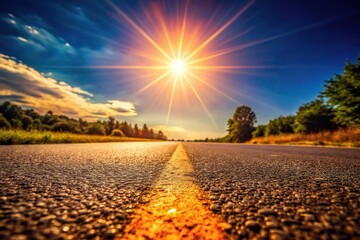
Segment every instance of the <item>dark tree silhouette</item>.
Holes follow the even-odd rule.
[[[109,117],[108,121],[103,121],[99,120],[95,122],[88,122],[80,118],[78,120],[62,115],[55,115],[52,111],[48,111],[45,115],[40,115],[32,109],[25,109],[25,110],[18,106],[9,102],[0,103],[0,129],[18,129],[27,130],[50,131],[76,133],[98,135],[105,135],[135,137],[154,138],[165,140],[166,136],[161,132],[161,134],[155,134],[153,130],[148,128],[146,124],[145,124],[142,132],[136,123],[134,127],[126,121],[122,122],[117,121],[114,117]]]
[[[254,125],[256,122],[256,116],[255,114],[250,107],[246,106],[239,106],[234,113],[232,118],[228,120],[228,128],[230,141],[235,142],[244,142],[250,140],[252,136],[252,132],[254,131]]]
[[[141,131],[139,129],[137,124],[135,124],[134,129],[134,137],[138,138],[141,137]]]

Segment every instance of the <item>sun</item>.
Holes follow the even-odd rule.
[[[171,71],[176,75],[182,75],[184,74],[186,70],[186,66],[185,61],[181,60],[174,60],[171,64]]]
[[[119,16],[119,22],[127,27],[134,35],[134,46],[124,45],[126,51],[134,59],[128,65],[100,66],[95,66],[104,69],[130,70],[135,71],[140,70],[139,74],[145,76],[140,78],[147,78],[145,84],[133,95],[137,95],[156,86],[161,100],[168,100],[166,123],[168,125],[173,105],[179,102],[180,98],[197,100],[216,128],[216,121],[208,109],[204,95],[210,90],[239,105],[237,100],[221,90],[220,76],[225,73],[231,73],[248,68],[253,70],[254,66],[232,65],[237,62],[229,54],[259,43],[238,44],[233,45],[233,40],[238,38],[248,30],[227,37],[227,30],[256,0],[251,0],[243,5],[236,14],[215,24],[213,15],[207,23],[197,19],[195,14],[190,11],[190,1],[184,1],[185,5],[176,9],[176,14],[172,16],[166,16],[163,4],[150,5],[151,11],[156,14],[149,14],[148,8],[144,9],[144,18],[136,17],[132,18],[110,0],[109,4],[115,9]]]

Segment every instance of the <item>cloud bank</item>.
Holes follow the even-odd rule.
[[[39,112],[44,113],[50,110],[58,114],[62,114],[76,118],[80,117],[89,120],[93,119],[105,118],[111,116],[115,117],[124,116],[133,116],[137,115],[135,107],[133,103],[127,101],[113,100],[109,100],[105,103],[95,103],[90,100],[93,94],[78,87],[73,87],[62,81],[58,81],[54,79],[42,74],[34,69],[18,61],[14,58],[0,53],[0,101],[11,101],[22,106],[33,108]]]

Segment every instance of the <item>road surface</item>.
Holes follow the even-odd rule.
[[[0,146],[0,239],[160,239],[195,239],[252,239],[283,239],[306,238],[360,239],[360,149],[354,149],[227,144],[157,142],[141,143],[109,143],[91,144]]]

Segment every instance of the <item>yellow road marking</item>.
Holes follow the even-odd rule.
[[[154,188],[154,194],[147,196],[150,200],[147,204],[142,206],[134,213],[134,217],[130,224],[126,227],[124,239],[229,239],[219,226],[220,219],[212,214],[199,200],[197,196],[201,193],[199,187],[195,184],[194,171],[183,145],[180,143],[176,149],[161,175]]]

